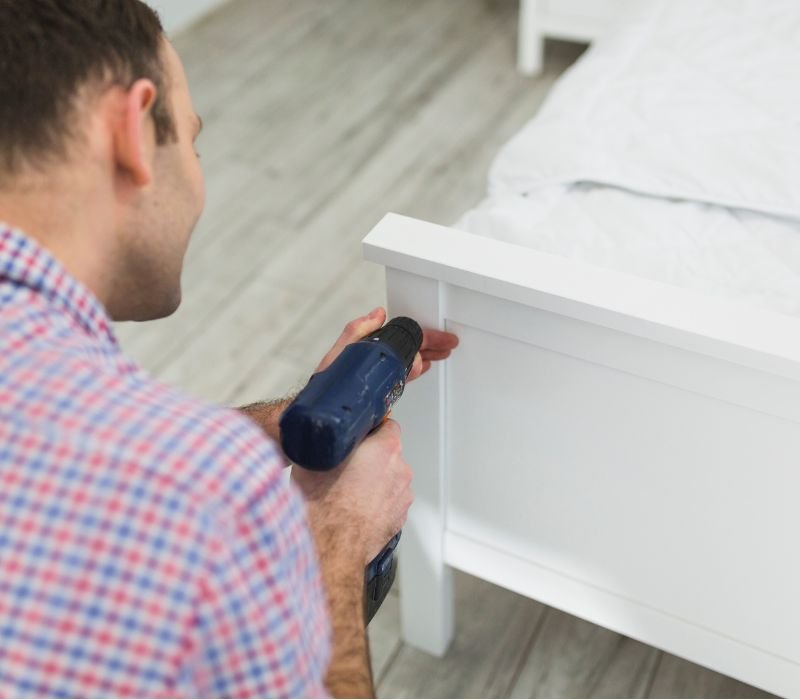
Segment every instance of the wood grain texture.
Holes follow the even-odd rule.
[[[507,697],[512,681],[545,608],[540,604],[465,574],[457,574],[455,578],[456,608],[458,612],[455,637],[451,648],[443,658],[436,658],[406,646],[402,647],[378,685],[378,694],[382,697]]]
[[[770,698],[774,696],[756,688],[664,652],[657,667],[648,697],[655,698]]]
[[[182,308],[171,318],[149,324],[125,324],[117,327],[125,350],[156,376],[217,402],[245,403],[284,394],[301,385],[347,321],[386,301],[382,269],[362,262],[360,240],[389,209],[447,225],[484,196],[487,168],[498,148],[534,114],[553,82],[583,50],[575,45],[548,41],[543,73],[534,80],[522,78],[515,70],[517,0],[233,0],[174,40],[186,66],[195,105],[206,125],[198,143],[207,183],[207,205],[186,259]],[[659,652],[567,616],[468,576],[456,575],[456,638],[450,654],[441,661],[403,646],[399,638],[399,601],[392,593],[369,628],[373,665],[381,695],[403,697],[509,696],[643,695],[650,675],[651,696],[750,696],[754,689],[666,655],[656,669]]]
[[[394,660],[402,645],[399,634],[400,621],[399,599],[395,585],[390,592],[368,627],[368,633],[374,681],[379,683]]]
[[[659,651],[645,645],[557,610],[549,609],[545,620],[533,643],[511,693],[512,697],[626,697],[636,698],[645,697],[650,686],[659,656]]]

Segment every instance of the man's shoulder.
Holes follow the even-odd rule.
[[[21,445],[19,458],[33,464],[43,458],[50,469],[59,472],[67,464],[93,483],[100,472],[109,486],[108,492],[140,493],[146,499],[168,493],[170,506],[181,511],[222,507],[223,512],[234,512],[256,493],[276,488],[282,471],[277,451],[261,429],[240,412],[195,399],[178,389],[157,380],[123,354],[112,337],[88,333],[39,294],[4,285],[13,291],[13,300],[6,304],[0,317],[0,434],[7,431]]]
[[[278,478],[282,470],[276,449],[263,431],[239,411],[205,402],[158,380],[117,350],[106,352],[69,334],[58,339],[58,329],[51,327],[38,341],[16,351],[17,358],[0,381],[0,388],[17,410],[0,417],[5,422],[11,421],[20,430],[61,446],[72,455],[78,455],[118,472],[121,466],[128,479],[141,479],[179,495],[180,501],[193,500],[195,504],[210,501],[233,505],[255,489],[264,489],[265,480]]]
[[[272,441],[247,417],[237,410],[212,404],[192,397],[178,389],[155,379],[139,369],[117,379],[116,413],[130,439],[125,445],[126,456],[134,461],[147,475],[201,502],[212,502],[236,509],[269,483],[280,478],[282,465]]]
[[[119,353],[74,338],[74,329],[64,329],[66,342],[59,342],[60,329],[43,322],[0,358],[0,539],[15,555],[3,569],[2,589],[11,597],[17,624],[1,618],[0,643],[35,657],[44,641],[55,639],[65,649],[89,649],[87,658],[111,659],[117,668],[146,668],[166,679],[184,671],[217,634],[211,627],[207,638],[199,623],[210,625],[216,615],[234,617],[246,609],[260,634],[266,603],[245,605],[247,589],[237,575],[258,581],[263,570],[276,570],[300,581],[303,565],[313,569],[313,549],[303,524],[301,499],[284,486],[276,450],[259,428],[240,412],[204,403],[154,379]],[[266,601],[277,584],[265,577],[257,585]],[[67,620],[54,632],[51,620]],[[65,694],[81,695],[80,685]]]

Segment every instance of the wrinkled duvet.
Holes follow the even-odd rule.
[[[655,0],[635,3],[632,10],[559,80],[537,116],[500,151],[490,171],[488,199],[462,217],[457,228],[611,269],[701,291],[746,304],[800,316],[800,3],[795,0]]]

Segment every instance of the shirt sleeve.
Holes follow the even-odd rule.
[[[198,695],[206,697],[328,697],[323,681],[329,660],[331,636],[325,597],[315,551],[306,522],[304,502],[295,487],[287,483],[268,442],[264,441],[264,448],[249,451],[261,475],[255,485],[239,486],[249,490],[234,513],[213,518],[205,567],[199,586],[196,623],[196,648],[191,652],[190,685]],[[265,462],[273,466],[264,477]]]

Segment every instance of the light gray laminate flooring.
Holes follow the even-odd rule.
[[[146,325],[123,325],[118,328],[124,348],[157,376],[215,402],[235,404],[282,395],[301,384],[347,321],[384,302],[383,271],[362,261],[360,241],[384,213],[391,210],[447,224],[483,197],[488,166],[495,151],[534,114],[553,80],[581,54],[581,46],[550,42],[544,76],[525,80],[514,72],[516,0],[234,0],[175,39],[187,67],[196,107],[207,125],[199,141],[209,200],[186,261],[183,307],[171,318]],[[398,597],[394,590],[370,628],[373,662],[380,695],[385,697],[764,696],[757,690],[466,575],[456,575],[457,631],[451,650],[443,659],[434,659],[399,642]]]

